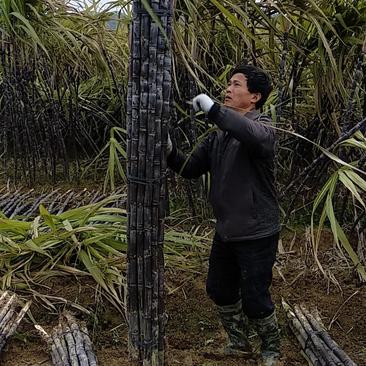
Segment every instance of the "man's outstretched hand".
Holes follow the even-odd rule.
[[[213,100],[208,96],[205,94],[200,94],[193,99],[193,103],[192,101],[194,111],[197,112],[201,110],[207,113],[209,112],[211,108],[214,104]]]

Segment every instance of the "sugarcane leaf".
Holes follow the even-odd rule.
[[[319,192],[316,197],[313,204],[313,214],[317,208],[327,194],[331,187],[334,183],[334,175],[332,175],[325,184]],[[336,172],[335,174],[337,174]]]
[[[64,227],[68,233],[69,235],[67,236],[71,236],[71,238],[76,245],[77,246],[79,247],[81,245],[75,234],[75,232],[69,220],[63,220],[62,224],[63,222]],[[89,228],[85,228],[89,231]]]
[[[125,158],[127,158],[127,154],[125,150],[126,149],[123,149],[120,143],[115,139],[114,139],[113,143],[115,147],[116,150]]]
[[[40,46],[47,55],[48,55],[48,53],[46,49],[42,43],[39,37],[31,24],[23,15],[18,12],[11,12],[10,15],[15,16],[13,17],[17,18],[24,23],[24,26],[21,26],[29,35],[33,40],[34,42]]]
[[[92,259],[94,263],[98,262],[98,266],[99,265],[106,261],[106,257],[104,257],[102,253],[94,246],[91,246],[91,245],[86,248],[87,252],[88,253],[90,258],[92,258]],[[104,280],[106,280],[105,271],[106,273],[105,268],[103,272],[101,270],[101,272],[103,275]],[[102,267],[97,267],[100,268]]]
[[[119,158],[116,152],[116,163],[119,174],[123,181],[126,182],[126,178],[124,170],[119,160]]]
[[[364,142],[366,142],[366,138],[363,133],[359,130],[354,133],[354,137],[355,137],[360,140]]]
[[[359,169],[344,161],[340,158],[334,154],[323,148],[320,148],[323,153],[331,159],[336,162],[340,164],[345,167],[347,167],[353,170],[360,171],[358,172],[365,173],[360,169]]]
[[[87,220],[90,221],[98,221],[112,223],[117,223],[124,222],[128,219],[125,216],[108,214],[98,214]]]
[[[343,171],[339,171],[339,178],[340,180],[343,184],[352,194],[360,203],[364,208],[365,206],[365,204],[362,199],[356,187],[352,181]]]
[[[352,29],[349,28],[344,21],[343,16],[342,18],[342,14],[338,13],[334,15],[335,17],[345,30],[347,30],[351,32],[352,32]]]
[[[90,167],[94,165],[95,163],[103,154],[109,147],[110,143],[108,142],[101,150],[98,154],[87,167],[86,167],[81,175],[81,177],[82,179],[88,170],[89,172]]]
[[[91,274],[89,272],[83,271],[77,268],[66,265],[57,264],[56,267],[56,268],[62,270],[60,271],[65,272],[78,276],[91,276]]]
[[[124,237],[120,237],[120,240],[117,240],[113,238],[109,238],[106,242],[108,245],[119,252],[124,252],[124,254],[127,250],[127,239],[125,235]]]
[[[338,179],[338,172],[335,172],[326,183],[318,195],[313,205],[313,209],[311,217],[311,234],[312,242],[314,250],[314,256],[319,268],[324,273],[323,268],[317,256],[321,235],[325,220],[327,216],[327,210],[329,210],[329,198],[332,197],[335,190]],[[314,216],[316,209],[323,200],[326,194],[326,199],[322,209],[321,215],[318,224],[316,238],[315,235],[315,231]]]
[[[326,213],[328,218],[331,225],[332,232],[337,245],[339,245],[338,234],[336,223],[337,221],[335,217],[332,201],[333,196],[329,193],[328,193],[325,205]]]
[[[355,172],[351,170],[344,170],[344,174],[345,174],[361,189],[365,192],[366,192],[366,182],[360,175]]]
[[[30,229],[30,223],[7,219],[0,218],[0,233],[11,233],[18,234],[24,236]]]
[[[308,16],[316,27],[319,35],[326,50],[328,54],[332,66],[336,76],[338,75],[338,70],[336,61],[334,57],[333,53],[326,36],[324,33],[323,29],[315,17],[311,15]]]
[[[46,223],[52,230],[54,233],[56,230],[56,225],[52,216],[42,204],[39,207],[40,215],[44,220]]]
[[[348,146],[358,148],[365,150],[366,150],[366,143],[363,141],[356,140],[355,138],[351,138],[346,140],[339,145],[344,146]]]
[[[106,239],[106,237],[95,241],[95,244],[102,249],[106,256],[121,256],[124,254],[120,252],[112,247],[113,246],[108,245],[108,240],[107,240],[104,242],[100,241]],[[104,257],[103,258],[104,260]]]
[[[89,245],[94,243],[98,241],[102,241],[107,238],[110,238],[115,236],[115,232],[109,232],[105,234],[98,234],[94,236],[87,238],[86,238],[81,242],[85,245]]]
[[[109,159],[108,166],[107,175],[110,182],[111,188],[113,191],[115,188],[115,171],[114,173],[115,165],[115,159],[116,159],[114,138],[111,138],[110,145]]]
[[[81,249],[78,253],[79,258],[92,276],[99,285],[106,290],[108,290],[108,287],[105,282],[104,277],[100,269],[97,264],[93,261],[89,255],[85,250]]]
[[[237,18],[217,0],[210,0],[211,3],[215,5],[230,22],[248,37],[252,40],[256,42],[260,47],[264,49],[268,49],[268,46],[258,38],[254,36],[253,35],[243,24],[238,18]]]
[[[25,241],[23,245],[25,246],[24,247],[31,250],[32,251],[39,253],[48,257],[51,259],[52,259],[52,255],[50,254],[39,246],[36,242],[37,239],[32,239]]]
[[[364,281],[366,281],[366,272],[364,267],[361,263],[359,258],[353,249],[348,240],[343,230],[339,224],[336,220],[336,225],[337,235],[343,246],[354,264],[356,269]]]
[[[0,251],[6,252],[9,251],[15,254],[18,253],[21,249],[21,247],[19,245],[19,244],[12,240],[12,239],[0,234]]]

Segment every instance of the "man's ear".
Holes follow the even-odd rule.
[[[261,93],[253,93],[252,96],[252,101],[253,103],[257,103],[261,98],[261,96],[262,98]]]

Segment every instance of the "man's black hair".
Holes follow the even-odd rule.
[[[243,64],[238,66],[234,68],[230,75],[230,79],[234,74],[240,73],[244,74],[247,80],[247,85],[249,93],[260,93],[261,97],[259,101],[255,104],[257,110],[263,106],[272,90],[271,79],[268,73],[261,69],[252,65]]]

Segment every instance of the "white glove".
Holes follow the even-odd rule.
[[[168,157],[171,153],[173,149],[172,141],[171,140],[169,132],[168,134],[167,149],[167,155]]]
[[[196,112],[200,110],[205,111],[203,112],[208,113],[213,105],[214,105],[214,103],[210,97],[209,97],[205,94],[200,94],[193,99],[193,103],[192,101],[194,111]]]

